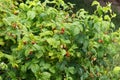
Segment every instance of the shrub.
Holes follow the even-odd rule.
[[[92,80],[90,79],[97,80],[97,79],[104,80],[115,78],[112,74],[112,70],[114,66],[113,63],[113,56],[117,53],[116,48],[118,44],[119,37],[118,32],[113,32],[114,24],[110,20],[115,16],[111,10],[111,6],[109,5],[105,7],[101,7],[98,2],[94,1],[92,5],[97,5],[96,11],[91,15],[83,9],[81,9],[76,13],[72,13],[71,9],[73,8],[73,5],[69,3],[69,4],[64,3],[64,1],[60,0],[49,1],[41,2],[38,0],[34,0],[30,1],[28,0],[24,3],[18,4],[12,0],[0,0],[0,29],[1,34],[0,35],[0,78],[4,80],[20,80],[24,79],[33,80],[85,80]]]

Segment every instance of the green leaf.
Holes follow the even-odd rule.
[[[38,64],[32,64],[30,65],[30,69],[31,69],[33,73],[37,73],[39,70],[40,69]]]
[[[43,69],[49,69],[51,65],[49,63],[45,63],[43,67],[45,68]]]
[[[20,3],[19,8],[24,9],[22,10],[26,11],[30,8],[26,5],[28,4]]]
[[[66,50],[62,49],[61,52],[62,55],[60,56],[64,56],[66,54]]]
[[[4,70],[8,69],[7,63],[6,65],[4,62],[1,62],[0,65],[0,69]]]
[[[84,43],[82,48],[84,52],[85,51],[86,53],[89,43],[89,41],[88,40],[84,40]]]
[[[50,79],[51,75],[49,72],[43,72],[42,74],[42,78],[43,80]]]
[[[101,23],[100,22],[96,22],[95,24],[94,22],[94,27],[99,34],[101,31],[101,27],[100,29]]]
[[[115,23],[114,25],[111,21],[110,26],[110,27],[115,28]]]
[[[74,30],[74,35],[76,35],[80,33],[80,31],[79,27],[75,27]]]
[[[111,17],[110,19],[109,15],[105,15],[104,18],[106,20],[111,21]]]
[[[45,13],[41,13],[40,16],[40,18],[44,20],[48,18],[46,17],[49,16]]]
[[[0,50],[0,60],[3,56],[4,58],[4,52],[3,54]]]
[[[4,24],[1,20],[0,22],[0,26],[1,28]]]
[[[69,67],[68,70],[71,74],[75,74],[75,68],[73,67]]]
[[[40,33],[40,37],[48,36],[52,36],[53,34],[53,32],[51,31],[47,31]]]
[[[106,13],[111,9],[108,7],[103,7],[102,10]]]
[[[60,45],[60,41],[57,41],[53,38],[49,38],[48,37],[47,42],[55,48],[57,48],[58,45]]]
[[[98,55],[98,58],[102,58],[104,55],[104,51],[100,51],[100,49],[97,55]]]
[[[15,75],[14,71],[10,70],[8,73],[8,77],[9,75],[12,79],[13,80],[18,80],[14,78],[16,78],[16,73]]]
[[[3,40],[3,39],[0,38],[0,45],[3,46],[5,44]]]
[[[25,64],[21,66],[21,70],[22,72],[26,72],[27,71],[29,66],[30,66],[31,62],[29,62],[25,63]]]
[[[10,62],[13,62],[15,57],[11,56],[13,55],[4,54],[4,58],[5,56],[8,60],[9,59]]]
[[[100,5],[98,1],[93,1],[92,6],[96,5],[99,6]]]
[[[56,78],[56,80],[62,80],[62,76],[60,75],[59,74]]]
[[[27,17],[30,19],[34,19],[36,15],[35,11],[28,11],[27,13]]]
[[[111,13],[111,18],[117,17],[116,16],[116,14],[114,12],[112,15]]]
[[[23,3],[22,3],[18,6],[23,9],[25,4]]]
[[[85,14],[89,13],[83,9],[80,9],[76,14],[77,17],[80,18],[85,18],[87,16]]]
[[[43,55],[44,54],[40,51],[39,51],[35,53],[35,55],[37,58],[41,58]]]
[[[11,25],[11,23],[8,19],[4,18],[3,17],[3,22],[7,25]]]
[[[74,32],[73,33],[74,36],[78,34],[83,31],[83,28],[81,24],[79,23],[81,22],[76,21],[74,22],[73,23],[71,27],[74,29],[70,29]]]
[[[30,49],[32,48],[28,48],[25,50],[25,54],[23,54],[27,57],[29,54],[30,56],[30,52],[34,51]]]
[[[9,16],[11,17],[3,18],[3,23],[6,25],[11,25],[13,23],[11,22],[16,22],[20,19],[16,16],[14,15]]]
[[[21,67],[21,71],[24,72],[28,71],[27,70],[27,66],[23,65]]]
[[[2,76],[0,76],[0,80],[3,80]]]
[[[19,41],[18,44],[17,50],[19,50],[23,49],[24,46],[22,41]]]
[[[36,50],[40,50],[41,49],[39,45],[35,44],[33,46]]]
[[[56,71],[55,72],[55,67],[50,67],[49,70],[51,73],[55,73]]]

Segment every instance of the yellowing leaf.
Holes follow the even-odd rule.
[[[118,66],[116,66],[113,70],[114,73],[117,74],[120,72],[120,67]]]

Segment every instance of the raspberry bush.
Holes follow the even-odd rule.
[[[117,52],[117,48],[119,45],[120,36],[119,35],[119,30],[114,32],[113,30],[115,26],[110,20],[116,15],[112,12],[110,4],[105,7],[101,7],[99,3],[96,1],[93,2],[92,6],[96,5],[96,11],[91,15],[83,9],[81,9],[75,13],[72,12],[73,4],[69,3],[66,3],[62,0],[54,0],[52,1],[46,0],[42,2],[38,0],[27,0],[24,2],[19,2],[12,0],[0,0],[0,57],[0,79],[3,80],[60,80],[99,80],[103,80],[116,79],[116,78],[112,70],[116,66],[112,64],[114,64],[113,57]]]

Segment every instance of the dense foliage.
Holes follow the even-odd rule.
[[[57,80],[102,80],[119,79],[115,76],[119,74],[114,74],[113,71],[114,65],[113,57],[117,52],[117,48],[119,45],[120,36],[119,34],[120,30],[113,32],[114,24],[110,20],[116,15],[112,13],[110,3],[105,7],[101,7],[97,1],[94,1],[92,5],[97,5],[96,11],[91,15],[83,9],[81,9],[75,13],[72,12],[73,5],[69,3],[67,4],[62,0],[55,0],[51,1],[47,0],[44,2],[40,2],[39,0],[35,0],[27,1],[23,3],[18,3],[13,0],[0,0],[0,80]]]

